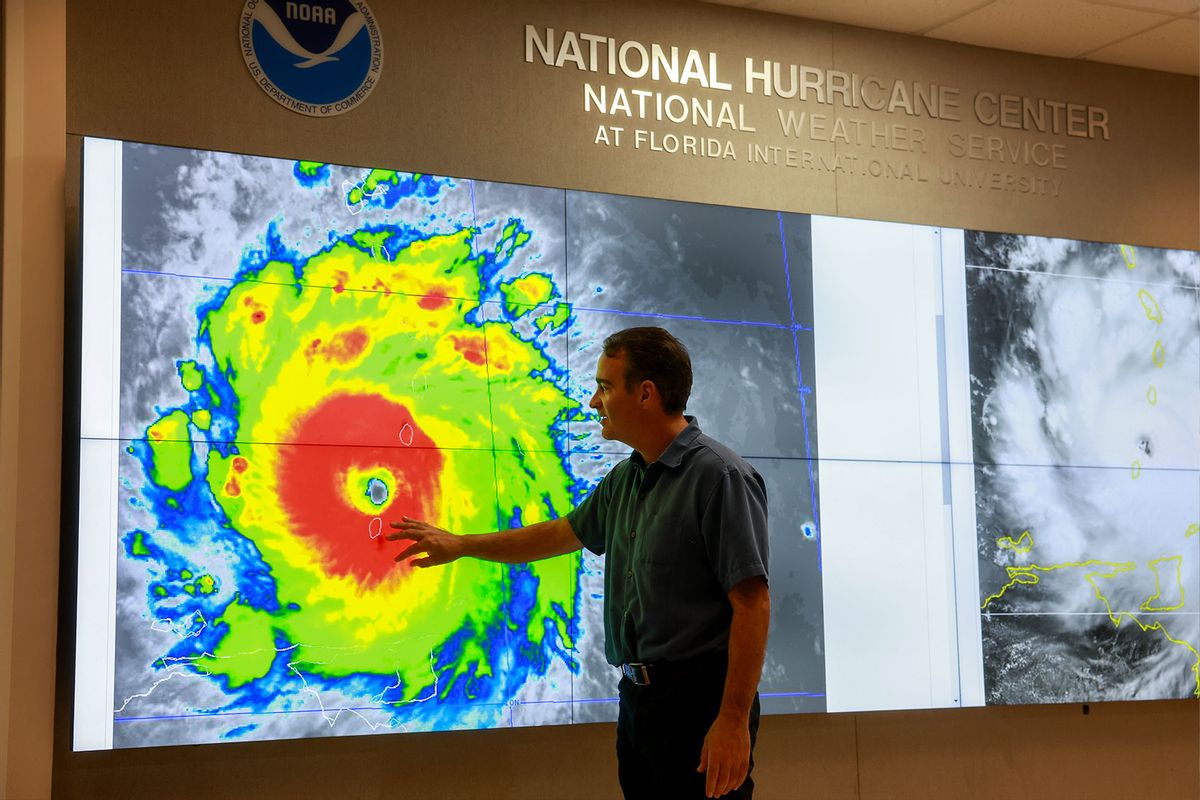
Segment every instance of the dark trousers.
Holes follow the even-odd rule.
[[[641,687],[622,677],[619,686],[620,703],[617,730],[618,777],[626,800],[698,800],[705,797],[705,773],[697,772],[703,741],[720,708],[726,669],[725,659],[697,659],[694,667],[673,671],[668,678]],[[759,722],[759,701],[756,694],[749,721],[751,747],[750,770],[753,770],[753,750]],[[743,785],[722,797],[749,800],[753,793],[753,781],[749,773]]]

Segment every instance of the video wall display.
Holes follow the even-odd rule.
[[[1200,254],[958,231],[515,185],[406,172],[88,139],[84,143],[78,580],[74,749],[83,750],[319,736],[580,723],[615,720],[617,673],[603,659],[603,560],[587,552],[514,567],[467,560],[423,570],[394,559],[407,545],[385,540],[389,522],[410,515],[467,535],[563,516],[630,450],[602,437],[588,402],[603,338],[624,326],[663,325],[688,345],[696,377],[688,408],[704,431],[740,452],[766,479],[770,506],[772,626],[760,689],[765,713],[1196,696],[1200,676]]]
[[[384,539],[389,522],[408,515],[469,535],[562,516],[629,450],[601,437],[590,399],[601,341],[613,331],[635,325],[665,324],[690,347],[698,384],[688,408],[708,434],[734,444],[762,474],[776,502],[771,524],[777,630],[763,675],[767,710],[816,711],[824,709],[813,394],[810,272],[807,217],[302,162],[88,140],[84,187],[119,205],[119,214],[84,234],[116,241],[88,250],[83,270],[110,275],[111,329],[85,333],[85,364],[107,356],[114,414],[95,420],[85,396],[81,457],[113,467],[81,502],[81,531],[114,570],[110,596],[80,610],[112,616],[111,625],[80,625],[81,637],[111,637],[111,690],[77,698],[77,711],[93,708],[92,740],[75,745],[123,747],[363,733],[556,724],[616,719],[616,682],[602,652],[602,560],[587,553],[511,567],[465,559],[443,568],[416,569],[394,559],[408,544]],[[97,220],[88,194],[85,227]],[[94,512],[114,506],[111,521]]]

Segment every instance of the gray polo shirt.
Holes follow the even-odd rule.
[[[604,604],[607,660],[612,664],[682,659],[727,647],[732,610],[727,594],[733,586],[746,578],[767,575],[768,552],[766,491],[761,476],[736,453],[702,433],[694,418],[688,417],[688,424],[654,464],[647,465],[637,452],[614,467],[594,490],[567,518],[578,538],[589,551],[606,556]]]

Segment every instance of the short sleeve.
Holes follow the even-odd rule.
[[[758,576],[767,577],[769,560],[767,498],[764,483],[760,475],[750,467],[740,470],[735,468],[727,470],[714,490],[706,506],[701,524],[701,531],[710,562],[723,589],[727,594],[737,583],[747,578]]]
[[[603,555],[606,549],[605,524],[610,504],[612,480],[611,470],[579,505],[565,516],[576,536],[586,549],[598,555]]]

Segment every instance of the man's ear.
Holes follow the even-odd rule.
[[[658,391],[656,386],[651,380],[643,380],[639,386],[638,399],[640,404],[644,406],[654,401],[658,396]]]

